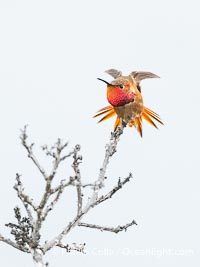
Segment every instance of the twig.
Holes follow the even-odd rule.
[[[55,246],[61,247],[59,248],[64,248],[66,251],[67,252],[75,251],[85,254],[84,250],[85,248],[86,243],[85,245],[85,243],[81,244],[72,243],[71,245],[63,243],[59,243]]]
[[[20,178],[20,176],[17,172],[16,177],[16,185],[15,183],[14,188],[17,192],[18,197],[19,197],[23,204],[32,223],[33,224],[35,223],[32,213],[31,209],[28,207],[31,206],[35,212],[37,210],[37,206],[33,203],[33,199],[32,199],[27,195],[24,193],[24,190],[23,185]]]
[[[134,220],[130,223],[128,223],[122,226],[112,227],[100,226],[100,225],[85,223],[80,222],[78,225],[78,226],[83,227],[91,228],[100,230],[101,231],[107,231],[111,232],[116,233],[123,231],[127,231],[127,229],[131,226],[135,224],[136,226],[137,224]]]
[[[61,189],[65,189],[63,188],[70,186],[68,185],[73,185],[73,181],[74,182],[76,178],[71,176],[70,175],[69,181],[63,180],[61,180],[60,185],[56,186],[58,187],[52,188],[50,193],[53,194],[61,190]]]
[[[60,138],[58,138],[57,143],[55,145],[50,147],[50,149],[47,145],[43,145],[42,148],[42,150],[45,151],[47,156],[50,156],[55,159],[56,157],[55,151],[54,151],[56,147],[57,153],[58,151],[61,155],[61,152],[68,146],[68,142],[67,142],[63,144],[62,143]],[[69,157],[73,154],[73,150],[72,152],[69,152],[68,154],[61,157],[60,156],[60,161],[62,161]]]
[[[87,184],[81,184],[82,188],[90,187],[94,188],[95,184],[93,183],[89,183]]]
[[[45,171],[38,161],[33,153],[33,149],[34,143],[33,143],[30,145],[27,144],[27,137],[28,137],[26,132],[27,130],[27,125],[25,125],[23,130],[21,130],[21,134],[20,138],[23,146],[24,146],[28,153],[28,157],[31,158],[31,159],[40,172],[46,181],[47,178],[47,175]]]
[[[129,182],[132,177],[132,173],[128,173],[130,174],[125,178],[124,179],[122,182],[120,178],[119,178],[117,186],[114,187],[111,191],[104,195],[103,195],[96,200],[93,204],[92,206],[98,205],[99,204],[109,199],[110,197],[111,199],[113,195],[119,190],[128,182]]]
[[[42,150],[45,151],[47,156],[51,156],[53,159],[53,167],[51,173],[48,177],[48,178],[52,180],[54,177],[58,168],[60,163],[73,154],[73,151],[72,151],[67,154],[63,156],[61,156],[61,154],[66,147],[68,146],[68,142],[62,143],[62,141],[59,137],[57,141],[52,147],[51,145],[50,149],[47,145],[42,146]]]
[[[59,137],[58,139],[54,146],[51,147],[51,152],[48,152],[48,149],[46,154],[51,153],[50,155],[54,156],[52,157],[54,158],[52,171],[48,178],[50,180],[52,180],[54,177],[61,162],[72,154],[72,152],[71,151],[68,155],[61,157],[61,155],[62,151],[68,146],[68,142],[67,142],[63,144],[62,143],[61,139]]]
[[[50,190],[50,195],[52,195],[56,193],[56,195],[52,202],[48,205],[44,211],[42,219],[44,221],[50,211],[53,210],[54,207],[60,198],[60,197],[63,192],[64,188],[72,184],[73,180],[72,179],[67,182],[65,180],[61,180],[61,181],[60,185],[55,188]]]

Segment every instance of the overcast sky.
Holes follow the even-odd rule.
[[[118,177],[124,177],[132,170],[134,179],[110,201],[88,214],[86,221],[111,226],[122,224],[135,219],[139,225],[130,229],[125,233],[114,234],[85,229],[73,229],[66,242],[86,243],[87,254],[73,256],[55,248],[45,256],[51,267],[78,266],[133,266],[141,267],[150,266],[174,267],[199,266],[200,260],[199,242],[200,238],[199,226],[200,222],[199,208],[200,204],[199,138],[200,134],[199,117],[200,22],[198,1],[166,1],[152,0],[94,1],[90,0],[80,1],[49,0],[21,1],[0,0],[0,88],[1,92],[0,103],[1,125],[0,151],[1,173],[0,200],[0,232],[8,236],[10,232],[3,225],[13,219],[13,207],[20,204],[13,189],[15,172],[21,173],[27,190],[35,199],[39,199],[43,186],[42,179],[26,156],[19,139],[19,129],[28,123],[30,141],[34,141],[38,146],[46,143],[51,144],[59,137],[69,141],[72,148],[76,143],[81,143],[83,159],[82,175],[85,182],[93,180],[97,177],[104,155],[104,148],[114,124],[114,118],[99,125],[92,117],[97,110],[107,105],[105,85],[95,78],[100,77],[109,81],[110,77],[103,72],[110,68],[120,69],[125,74],[138,70],[151,71],[162,78],[142,81],[142,89],[145,105],[160,114],[165,124],[158,131],[144,122],[144,135],[142,140],[134,128],[127,128],[121,138],[117,154],[112,159],[108,172],[108,187],[116,184]],[[73,194],[69,193],[47,222],[44,232],[45,238],[54,236],[62,228],[74,205]],[[0,260],[3,267],[18,266],[25,267],[32,266],[31,256],[23,254],[0,242]],[[46,167],[48,159],[42,158]]]

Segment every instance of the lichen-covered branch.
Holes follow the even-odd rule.
[[[110,139],[105,149],[105,156],[97,178],[94,182],[88,183],[83,183],[81,174],[80,165],[82,158],[80,154],[80,145],[76,145],[73,150],[67,153],[65,151],[68,147],[68,142],[64,143],[59,138],[56,143],[50,147],[46,145],[42,146],[42,149],[48,157],[52,158],[52,167],[49,172],[43,168],[41,163],[37,158],[33,152],[33,144],[28,145],[27,126],[22,130],[20,138],[23,146],[26,150],[29,157],[40,172],[44,181],[44,191],[39,202],[35,203],[34,199],[25,192],[25,188],[22,182],[20,174],[16,174],[16,182],[14,186],[18,197],[21,201],[27,214],[26,216],[22,216],[19,208],[17,206],[14,210],[17,223],[9,223],[5,225],[11,229],[11,234],[14,236],[15,242],[0,235],[0,241],[6,243],[11,246],[24,252],[31,253],[35,266],[40,267],[47,266],[44,262],[43,257],[49,250],[56,246],[66,250],[68,252],[75,251],[84,253],[85,244],[80,244],[74,243],[70,245],[63,241],[69,232],[77,226],[116,233],[126,230],[137,222],[133,221],[122,226],[113,227],[101,226],[97,224],[84,223],[82,221],[84,217],[91,209],[108,200],[122,188],[132,177],[131,173],[124,179],[119,179],[117,184],[111,190],[104,194],[100,194],[102,187],[105,186],[105,176],[111,157],[116,153],[119,140],[126,125],[119,126],[116,131],[111,133]],[[60,230],[56,236],[48,240],[43,245],[41,242],[41,230],[44,222],[49,214],[55,207],[64,193],[62,192],[70,186],[76,190],[77,198],[77,209],[76,214],[71,222],[66,222],[65,226]],[[68,179],[61,179],[56,185],[52,185],[59,167],[62,162],[69,158],[72,162],[73,175],[70,175]],[[88,187],[91,193],[88,196]]]
[[[94,198],[97,198],[98,192],[100,188],[104,185],[105,176],[109,162],[110,158],[116,153],[117,149],[117,147],[120,137],[123,133],[124,128],[127,125],[123,124],[121,126],[116,129],[116,131],[112,132],[111,135],[109,143],[106,146],[105,156],[103,162],[102,166],[100,169],[98,178],[95,184],[96,185],[94,189],[93,200],[94,202]]]
[[[77,215],[79,215],[81,213],[82,209],[83,196],[81,184],[81,175],[80,171],[79,166],[82,160],[82,156],[80,155],[78,155],[78,153],[80,150],[80,145],[76,145],[75,150],[74,148],[73,158],[73,162],[72,167],[74,170],[76,183],[77,195]]]
[[[8,238],[3,237],[0,233],[0,241],[1,241],[19,250],[23,252],[30,253],[29,249],[27,248],[25,248],[19,245],[10,239]]]
[[[84,252],[85,246],[86,244],[85,243],[81,244],[72,243],[72,244],[59,243],[55,246],[62,248],[66,250],[66,252],[68,252],[75,251],[80,252],[84,254],[85,254],[85,250]]]
[[[34,205],[34,200],[29,197],[29,196],[24,193],[24,189],[20,178],[20,176],[17,172],[16,177],[16,185],[15,183],[14,188],[17,192],[17,194],[19,198],[23,204],[27,212],[29,218],[32,224],[36,223],[35,222],[32,211],[30,208],[31,206],[34,211],[37,211],[37,207],[35,203]]]
[[[24,217],[22,217],[21,212],[19,207],[15,207],[14,209],[15,217],[17,220],[17,224],[15,223],[9,223],[5,225],[11,229],[11,234],[14,236],[16,245],[21,248],[20,249],[20,250],[25,251],[29,251],[29,248],[32,244],[32,240],[31,235],[33,230],[33,226],[30,220],[30,218]]]
[[[97,205],[111,198],[112,198],[113,195],[119,190],[128,182],[129,182],[132,177],[132,173],[129,173],[129,175],[121,181],[121,180],[119,177],[118,183],[112,190],[107,193],[108,194],[103,195],[96,200],[93,204],[93,206]]]
[[[122,183],[119,179],[117,187],[112,188],[114,189],[104,196],[99,197],[98,199],[98,194],[103,185],[104,179],[105,179],[105,175],[109,162],[109,160],[114,154],[117,150],[117,145],[119,141],[119,139],[123,132],[125,126],[124,124],[120,127],[118,127],[116,131],[111,133],[110,141],[109,142],[106,146],[105,159],[104,157],[102,169],[101,167],[97,180],[94,183],[94,185],[92,193],[88,200],[87,204],[83,207],[81,212],[78,213],[75,217],[72,222],[71,222],[56,236],[51,240],[45,244],[44,249],[44,251],[47,251],[59,243],[62,242],[63,238],[69,233],[69,231],[80,223],[83,216],[88,213],[89,210],[107,199],[112,197],[112,195],[120,189],[123,185],[129,181],[133,174],[129,174],[129,175]]]
[[[137,224],[133,219],[133,221],[122,226],[112,227],[102,226],[94,224],[84,223],[82,222],[78,224],[78,226],[83,227],[95,229],[102,231],[107,231],[115,233],[118,233],[122,231],[126,231],[129,227],[133,226],[134,224],[137,225]]]
[[[55,144],[49,149],[47,145],[43,146],[42,149],[47,154],[45,155],[50,156],[53,158],[52,169],[49,175],[47,175],[45,180],[46,180],[45,190],[38,207],[36,213],[37,213],[37,217],[33,233],[33,238],[35,245],[39,244],[40,237],[40,233],[39,233],[42,226],[43,221],[45,220],[48,215],[48,214],[54,207],[60,198],[60,197],[64,190],[68,185],[72,184],[72,179],[70,178],[68,182],[66,182],[62,180],[60,181],[60,185],[53,189],[52,186],[52,182],[56,174],[58,168],[61,162],[62,162],[73,154],[73,152],[70,152],[66,155],[62,155],[62,153],[67,146],[69,146],[67,142],[63,144],[60,138],[59,138]],[[51,201],[48,205],[48,203],[50,196],[54,195],[55,194],[53,201]],[[26,145],[26,140],[24,142]]]

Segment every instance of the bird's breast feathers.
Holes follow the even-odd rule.
[[[128,93],[124,90],[123,90],[118,87],[109,87],[107,91],[107,97],[108,101],[111,105],[115,107],[124,106],[124,105],[134,101],[136,94],[134,92],[130,92]]]

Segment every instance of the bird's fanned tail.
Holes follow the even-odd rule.
[[[156,128],[158,128],[155,122],[155,121],[161,124],[163,124],[158,114],[151,110],[146,107],[145,106],[140,116],[137,117],[133,120],[128,123],[129,128],[130,127],[134,126],[139,133],[142,138],[142,119],[146,120],[148,122],[153,126]],[[99,110],[95,116],[94,117],[94,118],[99,116],[104,115],[98,122],[99,123],[112,117],[116,115],[117,115],[113,107],[112,106],[108,106]],[[122,119],[117,116],[114,127],[114,130],[122,124]]]

